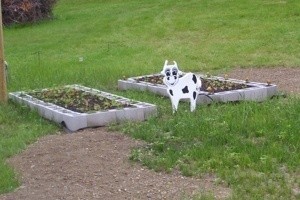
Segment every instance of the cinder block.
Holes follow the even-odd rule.
[[[266,88],[253,88],[255,87],[246,89],[243,91],[245,96],[245,100],[258,101],[262,101],[266,99],[267,99],[267,92]]]
[[[67,114],[63,115],[63,121],[67,129],[69,129],[71,131],[76,131],[80,129],[82,129],[88,127],[87,124],[87,120],[85,115],[81,115],[75,116],[70,114]]]
[[[147,89],[149,90],[147,91],[153,92],[153,93],[168,97],[167,88],[162,85],[157,85],[149,84]]]
[[[53,108],[53,111],[52,115],[53,113],[52,121],[53,121],[59,124],[63,124],[62,123],[64,119],[63,116],[65,115],[62,113],[64,112],[60,111],[64,109],[59,109],[55,108],[54,110]]]
[[[131,85],[128,81],[122,80],[118,80],[118,89],[121,90],[128,90],[132,88],[130,87]]]
[[[197,102],[195,103],[200,104],[209,104],[213,102],[215,100],[207,93],[203,93],[199,94],[197,98]]]
[[[239,101],[244,100],[244,96],[242,90],[241,92],[237,91],[225,91],[227,92],[216,93],[215,95],[219,97],[219,101],[222,102],[235,101]]]
[[[271,86],[266,86],[267,93],[267,97],[270,98],[275,95],[277,94],[277,86],[275,85],[269,85]]]
[[[21,95],[22,97],[22,92],[17,92],[15,93],[10,93],[9,97],[12,97],[12,100],[21,105],[23,105],[25,103],[23,98],[19,98]]]
[[[147,89],[147,85],[143,83],[140,82],[130,81],[119,80],[118,83],[118,88],[121,90],[127,90],[131,89],[135,90],[146,91]]]
[[[39,114],[40,115],[44,117],[45,117],[45,110],[43,106],[38,104],[36,105],[37,111]]]
[[[111,111],[101,112],[91,113],[86,115],[87,121],[87,127],[91,127],[104,126],[112,123],[116,123],[117,121],[116,115],[116,111],[114,110],[109,110]]]
[[[44,109],[43,114],[42,116],[47,119],[53,121],[54,113],[55,113],[54,111],[54,107],[50,105],[48,106],[44,106],[43,109]]]
[[[123,108],[125,109],[117,110],[116,112],[117,122],[119,123],[125,121],[143,121],[145,120],[144,115],[144,110],[139,108]]]
[[[156,117],[157,115],[157,107],[152,105],[145,105],[144,110],[144,118],[145,120],[150,118],[151,117]]]
[[[208,96],[203,95],[199,95],[197,100],[197,104],[206,104],[214,102],[242,101],[245,100],[263,101],[271,97],[276,94],[277,90],[277,85],[266,86],[268,84],[255,82],[251,82],[246,85],[251,86],[250,88],[228,91],[211,94]],[[138,85],[142,85],[147,86],[147,90],[156,94],[164,96],[168,96],[166,87],[165,85],[157,84],[155,85],[150,83],[142,82],[137,83],[135,80],[141,77],[145,77],[144,75],[139,77],[133,77],[126,80],[122,80],[122,83],[128,83],[128,89],[134,89],[141,90]],[[232,82],[241,84],[245,84],[245,81],[234,79],[226,79]],[[226,80],[222,77],[217,77],[215,76],[208,79]],[[152,75],[145,75],[148,77],[158,75],[154,74]],[[205,76],[201,74],[197,75],[201,77]],[[205,93],[207,92],[202,92]],[[187,100],[182,100],[185,101]]]
[[[37,110],[40,115],[45,118],[53,121],[59,124],[63,124],[71,131],[76,131],[83,128],[100,126],[104,126],[113,123],[132,120],[135,121],[142,121],[146,119],[151,114],[155,115],[157,111],[155,105],[145,103],[137,101],[133,101],[127,98],[116,95],[98,90],[93,89],[78,85],[71,85],[65,87],[72,87],[78,89],[111,99],[115,100],[122,103],[130,104],[134,107],[129,107],[118,110],[114,109],[106,111],[101,111],[93,113],[78,113],[61,107],[50,103],[46,103],[42,101],[36,99],[28,95],[22,95],[21,96],[22,92],[9,93],[10,98],[16,102],[23,103],[27,105],[32,109]]]

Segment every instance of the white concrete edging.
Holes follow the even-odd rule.
[[[277,94],[277,86],[273,84],[269,85],[266,83],[252,82],[244,83],[246,82],[241,80],[235,79],[226,79],[226,81],[244,84],[251,87],[243,89],[234,90],[215,93],[211,94],[207,92],[203,91],[200,93],[197,99],[197,104],[208,104],[214,102],[221,102],[242,101],[246,100],[257,101],[263,101]],[[160,75],[158,74],[152,74],[154,75],[149,75],[134,77],[129,78],[125,80],[118,80],[118,88],[121,90],[127,90],[131,89],[144,91],[148,91],[164,96],[168,97],[167,88],[164,84],[153,84],[148,82],[140,81],[136,80],[145,77],[150,77]],[[221,77],[213,76],[207,79],[216,79],[221,81],[225,81],[225,78]],[[204,75],[198,73],[197,76],[208,78]]]
[[[125,104],[125,103],[130,105],[133,107],[128,107],[121,109],[113,109],[109,110],[90,113],[80,113],[69,110],[56,105],[51,103],[47,103],[43,101],[37,99],[29,95],[24,92],[15,92],[9,93],[9,98],[18,103],[29,106],[32,109],[37,110],[39,114],[43,117],[47,119],[63,125],[71,131],[76,131],[80,129],[91,127],[103,126],[107,125],[111,123],[118,123],[126,121],[143,121],[147,119],[152,116],[157,116],[157,109],[156,105],[151,104],[137,101],[133,101],[127,98],[98,90],[86,87],[79,85],[69,85],[64,87],[76,88],[83,91],[102,96],[109,99]]]

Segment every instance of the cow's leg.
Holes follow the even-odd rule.
[[[192,98],[190,98],[190,109],[192,113],[195,109],[196,107],[196,99]]]
[[[178,108],[179,100],[178,98],[173,98],[175,97],[171,98],[173,113],[175,113],[176,112]]]

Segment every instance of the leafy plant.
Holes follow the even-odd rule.
[[[201,77],[200,78],[202,82],[201,90],[204,91],[211,93],[215,93],[220,92],[233,90],[242,89],[249,87],[251,87],[251,86],[241,83],[237,83],[230,81],[226,80],[220,80],[215,78],[211,78]],[[163,75],[155,75],[151,76],[146,76],[136,79],[136,81],[141,82],[139,81],[148,82],[154,84],[163,84]]]
[[[52,9],[54,5],[56,2],[56,0],[1,0],[2,2],[3,23],[6,25],[11,25],[9,24],[17,23],[21,24],[40,21],[40,20],[53,17],[52,16]]]
[[[55,104],[70,110],[81,113],[101,111],[105,110],[114,109],[118,109],[131,106],[128,104],[123,104],[114,100],[98,95],[92,94],[88,92],[74,88],[62,87],[57,87],[59,88],[46,89],[39,91],[28,92],[27,94],[33,97],[46,102]]]

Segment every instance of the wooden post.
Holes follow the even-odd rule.
[[[2,9],[1,0],[0,1],[0,103],[6,103],[8,98],[7,95],[6,77],[5,72],[4,55],[4,43],[3,36],[2,19]]]

